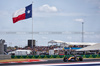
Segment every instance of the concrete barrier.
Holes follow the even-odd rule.
[[[0,55],[0,60],[9,59],[11,59],[11,55]]]

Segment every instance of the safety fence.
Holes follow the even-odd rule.
[[[23,59],[21,58],[25,59],[30,58],[30,59],[35,58],[60,58],[69,57],[73,55],[24,55],[22,56],[11,56],[12,59]],[[80,55],[84,58],[100,58],[100,55]]]

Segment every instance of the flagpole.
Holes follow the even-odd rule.
[[[32,3],[32,50],[33,48],[33,1]]]

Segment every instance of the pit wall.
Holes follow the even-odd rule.
[[[0,55],[0,60],[11,59],[12,56],[10,55]]]
[[[29,59],[35,58],[33,59],[38,58],[60,58],[69,57],[73,55],[24,55],[22,56],[11,56],[12,59],[24,59],[31,58]],[[100,58],[100,55],[80,55],[84,58]]]

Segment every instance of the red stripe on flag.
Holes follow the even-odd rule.
[[[13,19],[13,23],[17,23],[15,22],[25,19],[25,13],[18,16],[19,17],[14,17]]]

